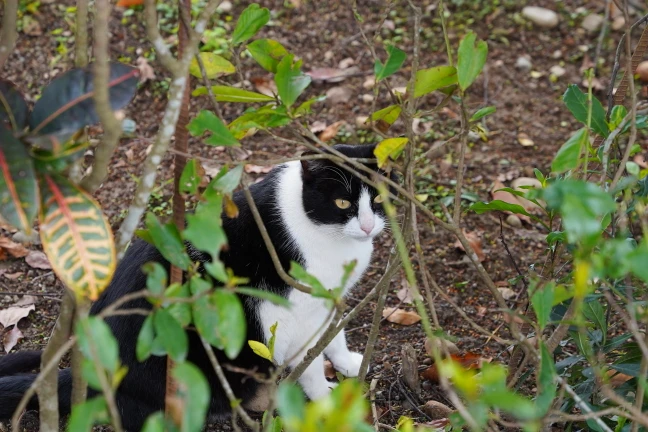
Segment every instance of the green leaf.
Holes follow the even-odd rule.
[[[282,382],[279,386],[277,394],[277,403],[279,412],[283,422],[286,427],[286,430],[300,430],[300,427],[305,414],[306,404],[302,390],[293,383]]]
[[[268,347],[272,357],[273,355],[274,357],[274,353],[276,338],[276,331],[278,326],[278,322],[275,322],[270,328],[271,336],[268,342]]]
[[[211,145],[218,146],[239,146],[240,144],[219,117],[210,111],[202,110],[187,126],[188,131],[194,136],[201,136],[205,131],[209,131],[212,135],[206,140],[204,142]]]
[[[475,122],[495,112],[496,112],[496,107],[492,106],[488,106],[480,109],[472,115],[469,121],[471,122]]]
[[[301,104],[295,109],[293,113],[296,117],[307,114],[311,113],[311,106],[316,103],[326,100],[326,96],[318,96],[310,99],[306,101]]]
[[[544,330],[550,318],[553,305],[555,284],[553,282],[549,282],[538,288],[534,283],[530,286],[529,291],[533,291],[533,295],[531,297],[531,303],[537,318],[540,331]]]
[[[153,320],[155,332],[161,345],[172,359],[177,362],[181,362],[186,358],[188,347],[188,338],[185,331],[174,317],[169,312],[164,309],[159,309],[155,311]]]
[[[105,423],[109,422],[109,418],[106,401],[103,395],[88,400],[79,405],[74,406],[67,425],[67,431],[72,432],[82,432],[91,431],[94,424],[97,423]]]
[[[30,134],[30,140],[45,148],[52,148],[65,142],[81,128],[99,122],[92,96],[94,90],[93,85],[94,77],[92,64],[84,68],[70,70],[58,76],[43,89],[41,96],[36,103],[29,118]],[[136,93],[139,73],[138,69],[122,63],[110,62],[109,95],[111,110],[116,111],[126,106]]]
[[[569,138],[565,144],[558,151],[552,163],[552,171],[556,173],[561,173],[568,171],[577,167],[582,153],[582,149],[587,147],[589,136],[587,128],[582,128]]]
[[[376,81],[378,82],[385,78],[392,75],[400,69],[406,58],[406,53],[393,45],[389,45],[385,48],[388,54],[388,60],[383,64],[377,59],[374,66],[374,70],[376,77]]]
[[[488,203],[479,202],[472,204],[469,209],[476,212],[478,214],[484,213],[488,211],[509,211],[516,214],[520,214],[528,216],[532,216],[520,205],[507,203],[507,202],[499,200],[494,200]]]
[[[292,277],[304,283],[312,288],[312,295],[315,297],[332,298],[332,295],[317,278],[309,273],[298,263],[294,261],[291,261],[291,265],[289,273]]]
[[[556,397],[556,386],[555,382],[556,372],[552,356],[545,345],[541,341],[540,346],[541,356],[540,369],[538,375],[538,395],[535,402],[536,403],[537,415],[539,417],[543,417],[551,407]]]
[[[233,33],[232,34],[232,44],[235,46],[246,41],[255,35],[263,26],[267,24],[270,18],[270,11],[266,8],[261,8],[258,4],[254,3],[246,8],[240,15]]]
[[[236,358],[245,343],[246,329],[246,320],[240,299],[233,293],[224,289],[218,289],[210,296],[204,296],[199,298],[193,303],[192,308],[194,323],[199,333],[212,345],[224,351],[229,358]],[[192,294],[195,295],[210,289],[211,285],[195,275],[191,280],[190,286]]]
[[[0,124],[0,214],[9,224],[31,234],[33,221],[38,211],[38,188],[33,163],[23,143],[16,139],[9,130]]]
[[[221,215],[222,209],[222,195],[214,195],[212,196],[206,196],[207,201],[198,206],[194,214],[187,214],[187,226],[183,233],[184,239],[189,242],[197,249],[209,253],[214,261],[219,261],[220,252],[227,242],[225,232],[222,227]]]
[[[486,42],[482,40],[477,40],[476,34],[471,31],[464,37],[460,43],[457,60],[457,77],[460,88],[464,91],[470,86],[481,72],[486,62],[488,51],[488,47]]]
[[[588,96],[579,89],[578,85],[571,84],[568,88],[563,96],[563,101],[576,119],[586,125],[588,121]],[[609,134],[609,129],[606,120],[606,114],[600,102],[596,97],[592,96],[592,102],[591,125],[592,130],[606,138]]]
[[[371,120],[374,122],[383,121],[390,125],[394,123],[398,118],[400,114],[402,109],[400,105],[391,105],[387,107],[375,112],[371,116]],[[371,122],[368,120],[364,123],[368,124]]]
[[[274,101],[274,98],[263,94],[229,86],[216,85],[211,87],[213,93],[217,101],[222,102],[237,102],[244,103],[265,102]],[[199,86],[192,92],[192,96],[205,95],[209,93],[205,87]]]
[[[216,308],[219,323],[215,331],[219,333],[224,346],[224,351],[228,358],[233,359],[237,357],[245,343],[246,338],[246,323],[244,311],[240,299],[234,293],[221,289],[215,291],[210,300],[210,301]]]
[[[398,157],[405,147],[408,141],[408,138],[402,138],[389,138],[382,141],[376,146],[374,150],[374,154],[378,161],[378,166],[380,167],[384,166],[390,156],[393,160]]]
[[[288,107],[292,106],[297,99],[308,86],[311,82],[311,77],[304,74],[301,70],[302,60],[293,63],[294,57],[291,53],[283,57],[277,66],[277,71],[274,79],[277,86],[278,93],[283,103]]]
[[[44,251],[47,255],[57,276],[64,282],[66,286],[80,296],[81,295],[95,301],[110,282],[116,266],[115,246],[110,226],[98,203],[87,193],[64,177],[57,175],[43,175],[39,179],[41,206],[39,215],[40,235]]]
[[[264,344],[260,342],[252,340],[248,340],[248,344],[255,354],[261,357],[270,361],[273,361],[271,352],[268,347]]]
[[[191,324],[192,319],[191,312],[191,307],[189,303],[185,302],[172,302],[166,309],[180,324],[181,326],[185,327]],[[165,297],[171,299],[176,299],[180,298],[184,299],[188,299],[190,295],[188,284],[174,283],[168,287],[165,293]]]
[[[100,365],[112,374],[116,372],[120,364],[119,357],[119,350],[117,342],[108,325],[101,319],[97,317],[90,317],[78,322],[76,328],[76,333],[80,350],[87,359],[99,361]]]
[[[175,364],[172,374],[178,384],[178,389],[177,393],[184,402],[184,407],[181,428],[181,432],[199,432],[203,430],[203,426],[206,419],[210,401],[210,389],[207,380],[199,368],[192,364],[187,362]]]
[[[603,216],[616,210],[616,204],[612,197],[595,184],[577,180],[561,180],[553,183],[545,189],[539,191],[541,198],[545,200],[549,209],[559,209],[562,217],[563,227],[567,235],[567,240],[571,243],[582,241],[588,244],[593,244],[600,235],[603,229],[601,223]]]
[[[583,305],[583,315],[589,320],[595,324],[595,328],[601,330],[603,337],[603,344],[605,344],[606,337],[607,331],[607,324],[604,307],[599,303],[598,299],[589,299],[589,301],[585,301]]]
[[[610,130],[614,130],[620,125],[627,114],[627,108],[622,105],[615,105],[612,109],[610,115],[610,119],[608,125]]]
[[[136,357],[139,362],[143,362],[150,357],[154,339],[155,339],[155,334],[153,322],[153,316],[149,315],[145,319],[141,328],[137,339],[136,348]]]
[[[648,242],[644,237],[644,239],[631,254],[628,255],[627,258],[632,273],[646,283],[648,283]]]
[[[158,295],[162,294],[167,286],[167,271],[160,263],[156,262],[148,262],[142,266],[143,273],[147,275],[147,280],[146,285],[147,289],[153,293]]]
[[[157,412],[150,415],[146,420],[140,432],[165,432],[165,420],[163,412]]]
[[[199,54],[201,59],[208,79],[214,79],[223,76],[233,74],[236,70],[233,64],[223,57],[211,52],[201,52]],[[190,74],[200,79],[203,78],[197,58],[193,57],[189,70]]]
[[[155,246],[165,258],[172,264],[184,270],[188,270],[191,264],[191,260],[187,254],[176,226],[172,222],[163,226],[151,212],[146,215],[146,225],[151,235]]]
[[[416,77],[414,95],[417,98],[441,88],[449,86],[457,83],[457,71],[455,67],[451,66],[438,66],[430,68],[417,70]]]
[[[194,159],[190,159],[186,164],[180,179],[179,188],[181,193],[197,194],[204,172],[204,171],[198,160]]]
[[[29,108],[23,96],[11,82],[6,80],[0,80],[0,124],[4,123],[9,128],[14,132],[21,132],[25,127],[27,122],[27,118],[29,114]]]
[[[242,175],[244,169],[244,165],[238,165],[231,169],[226,169],[218,174],[207,187],[207,190],[214,190],[224,194],[232,194],[235,189],[239,186]]]
[[[282,58],[289,53],[279,42],[271,39],[258,39],[248,44],[247,48],[253,58],[266,70],[272,73],[276,73],[278,65]]]
[[[284,307],[289,308],[291,305],[287,298],[277,294],[267,291],[254,288],[241,287],[233,288],[235,292],[240,294],[254,297],[269,301],[274,304]]]

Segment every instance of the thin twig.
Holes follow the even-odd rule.
[[[254,431],[259,431],[259,424],[250,417],[236,397],[214,352],[213,349],[209,343],[204,337],[200,336],[201,341],[206,353],[224,391],[228,399],[233,410],[242,418],[246,425]]]
[[[88,63],[88,0],[76,0],[75,39],[74,38],[75,51],[75,67],[85,67]]]

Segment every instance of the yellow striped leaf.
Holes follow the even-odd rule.
[[[101,292],[107,287],[113,275],[116,263],[115,250],[111,229],[97,202],[85,192],[64,178],[57,176],[44,175],[40,180],[40,187],[42,199],[40,215],[41,238],[44,250],[50,260],[53,269],[66,286],[80,296],[84,296],[95,301]]]

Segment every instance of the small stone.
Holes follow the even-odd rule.
[[[614,31],[618,31],[624,28],[625,26],[625,19],[623,16],[619,16],[615,18],[614,19],[611,25],[611,26]]]
[[[367,116],[357,116],[355,120],[356,127],[359,129],[364,129],[368,127],[368,124],[366,123],[369,117]]]
[[[637,67],[636,72],[642,82],[648,82],[648,61],[642,61]]]
[[[559,59],[562,58],[563,55],[562,50],[556,50],[552,53],[552,57],[555,59]]]
[[[562,67],[558,65],[554,65],[549,70],[551,74],[557,77],[561,77],[565,75],[566,74],[566,70]]]
[[[425,344],[425,350],[429,357],[433,355],[433,351],[438,350],[442,355],[444,351],[443,346],[444,344],[449,354],[458,354],[459,350],[457,346],[452,342],[448,340],[443,340],[443,341],[439,338],[435,338],[431,339],[426,337]]]
[[[12,236],[12,240],[18,243],[25,244],[32,244],[39,245],[41,244],[39,234],[36,230],[32,230],[32,233],[29,235],[22,231],[18,231]]]
[[[523,71],[527,71],[531,70],[532,66],[532,64],[528,56],[520,56],[516,61],[515,67]]]
[[[233,6],[231,2],[227,0],[223,1],[222,1],[218,7],[217,10],[218,11],[226,13],[231,12],[233,8]]]
[[[507,224],[515,228],[520,228],[522,227],[522,223],[518,216],[513,214],[507,216],[506,221]]]
[[[604,21],[604,17],[600,15],[596,14],[589,14],[582,20],[581,27],[591,34],[598,32],[602,26]]]
[[[431,417],[432,420],[436,420],[448,418],[448,417],[452,412],[453,410],[440,402],[432,400],[430,400],[423,405],[422,410]]]
[[[550,29],[556,27],[559,22],[559,18],[556,12],[545,8],[533,6],[528,6],[523,8],[522,15],[529,20],[539,27],[544,28]]]
[[[330,60],[334,57],[334,53],[330,50],[325,52],[324,57],[325,60]]]
[[[362,97],[363,102],[368,103],[372,102],[374,100],[374,96],[371,94],[363,94]]]
[[[352,94],[352,90],[347,87],[337,86],[339,87],[333,87],[329,89],[326,93],[327,101],[332,104],[336,104],[347,103],[351,98]]]
[[[345,58],[339,62],[338,67],[340,69],[346,69],[355,64],[355,60],[352,58]]]
[[[375,85],[375,78],[373,77],[369,77],[364,81],[363,86],[363,88],[368,89],[366,90],[372,89]]]

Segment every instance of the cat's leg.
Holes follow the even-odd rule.
[[[330,393],[331,389],[338,385],[337,383],[329,382],[326,378],[324,372],[324,358],[321,354],[315,358],[302,374],[298,380],[299,383],[310,400],[316,400],[325,397]],[[299,364],[304,356],[300,356],[292,362],[289,367],[294,368]]]
[[[344,330],[341,330],[335,337],[327,347],[325,348],[324,353],[331,361],[336,370],[337,370],[347,377],[355,377],[359,375],[360,368],[362,361],[363,355],[349,350],[346,343],[346,339],[344,334]]]

